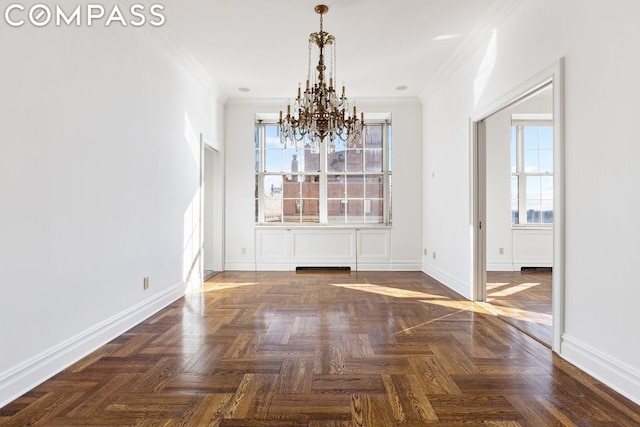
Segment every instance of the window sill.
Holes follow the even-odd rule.
[[[512,230],[548,230],[553,228],[553,224],[533,224],[531,225],[513,225],[511,226]]]
[[[391,229],[393,224],[304,224],[294,223],[288,224],[279,223],[275,224],[255,224],[255,229],[327,229]]]

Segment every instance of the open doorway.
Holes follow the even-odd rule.
[[[501,318],[550,348],[552,341],[552,282],[553,252],[553,86],[551,82],[527,96],[484,119],[486,136],[486,246],[486,302],[492,304],[494,312]]]
[[[563,200],[562,83],[561,78],[562,62],[512,93],[472,121],[474,166],[474,222],[477,226],[474,233],[474,300],[491,303],[487,307],[504,320],[557,352],[563,327],[563,282],[562,278],[564,255],[563,226]]]
[[[223,261],[223,249],[224,245],[222,208],[223,204],[223,183],[224,175],[222,154],[220,150],[203,141],[201,145],[202,155],[201,169],[202,183],[202,247],[203,282],[222,271]]]

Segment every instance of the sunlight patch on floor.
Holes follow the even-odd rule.
[[[204,291],[212,291],[228,289],[238,288],[246,286],[253,286],[258,284],[256,282],[238,283],[231,282],[227,283],[221,282],[216,282],[212,283],[204,283]]]
[[[492,291],[491,288],[508,285],[509,284],[503,283],[487,283],[487,287],[489,295],[489,297],[503,297],[513,295],[517,293],[525,291],[536,286],[542,285],[539,283],[532,282],[530,283],[524,283],[509,287],[499,291]]]
[[[522,321],[527,322],[550,326],[552,325],[552,315],[531,311],[514,308],[509,308],[487,303],[478,303],[480,304],[496,315],[501,316],[508,317]]]
[[[440,299],[447,299],[446,297],[422,292],[377,285],[371,284],[334,284],[332,286],[361,291],[399,298],[417,298]]]

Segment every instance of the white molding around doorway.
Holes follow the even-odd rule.
[[[484,245],[485,238],[484,231],[481,227],[485,220],[485,202],[482,188],[485,178],[484,166],[480,163],[485,161],[482,141],[484,120],[499,111],[531,95],[543,87],[553,82],[554,142],[554,185],[553,280],[552,300],[553,310],[553,337],[552,350],[559,354],[564,326],[565,217],[564,200],[565,200],[564,145],[564,58],[560,58],[555,63],[480,110],[470,118],[471,134],[470,140],[471,166],[471,218],[474,225],[472,235],[472,266],[473,300],[484,300],[485,296],[486,268],[485,270],[486,249]]]

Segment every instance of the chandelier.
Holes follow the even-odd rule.
[[[285,117],[280,110],[279,121],[280,141],[286,147],[288,142],[297,149],[297,142],[305,140],[305,147],[316,148],[318,143],[328,140],[331,148],[335,149],[335,141],[340,140],[350,147],[355,145],[361,140],[364,121],[364,113],[358,118],[355,103],[351,105],[345,95],[345,88],[343,83],[341,95],[337,95],[334,84],[336,80],[335,37],[323,30],[323,16],[330,9],[325,5],[317,5],[314,10],[320,15],[320,31],[309,34],[309,53],[306,86],[303,93],[299,84],[297,96],[294,103],[287,106],[287,113]],[[319,59],[314,73],[311,72],[311,53],[313,44],[319,48]],[[330,62],[328,84],[326,80],[327,68],[325,63],[325,48],[329,49]]]

